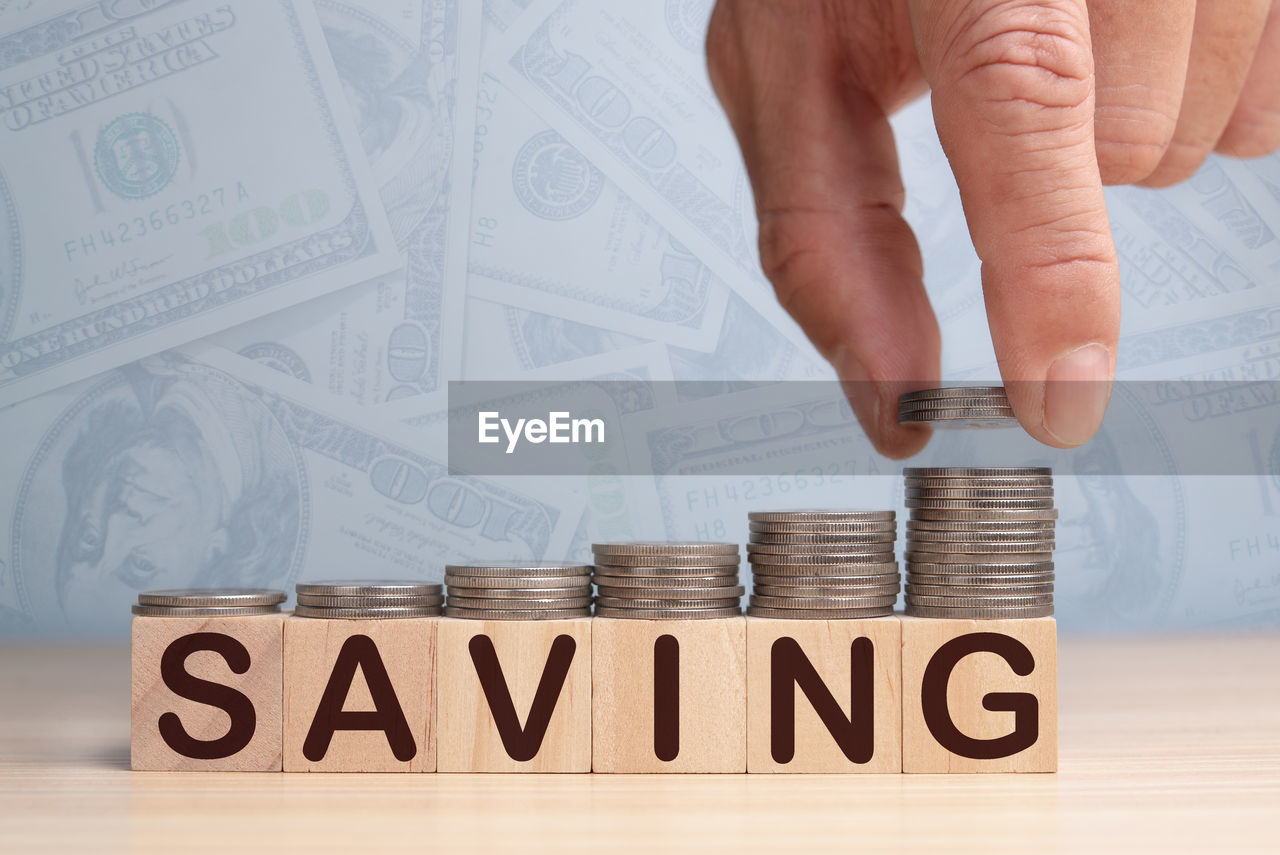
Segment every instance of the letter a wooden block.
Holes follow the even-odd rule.
[[[791,620],[747,617],[748,669],[748,772],[897,773],[902,771],[901,692],[901,622],[896,616],[861,620]]]
[[[1056,621],[1052,618],[1009,620],[932,619],[903,617],[903,766],[905,772],[1051,772],[1057,770],[1057,724]]]
[[[283,613],[240,617],[134,617],[132,623],[131,767],[136,770],[188,770],[281,771],[281,660]]]
[[[702,620],[644,620],[596,618],[593,628],[593,767],[595,772],[640,773],[660,772],[739,773],[746,771],[746,620],[739,617]]]
[[[435,682],[438,619],[348,620],[291,617],[285,622],[284,713],[285,717],[284,768],[286,772],[318,771],[351,772],[430,772],[436,769]]]
[[[438,674],[439,772],[589,772],[591,768],[591,619],[496,621],[443,618],[439,624],[440,666]]]

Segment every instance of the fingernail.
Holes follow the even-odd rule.
[[[1045,431],[1063,445],[1073,447],[1087,442],[1094,434],[1102,422],[1109,400],[1111,388],[1111,358],[1109,348],[1097,342],[1079,347],[1061,356],[1051,364],[1046,377],[1043,418],[1042,423]]]

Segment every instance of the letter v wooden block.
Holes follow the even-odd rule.
[[[860,620],[800,620],[747,617],[748,671],[748,772],[866,773],[897,773],[902,771],[901,687],[901,621],[895,616]]]
[[[1054,772],[1057,767],[1057,640],[1055,619],[981,620],[903,618],[902,625],[904,772]]]
[[[436,769],[435,683],[438,619],[348,620],[290,617],[285,623],[284,660],[284,772],[320,771],[377,772],[430,772]]]
[[[131,767],[136,770],[189,771],[281,771],[281,659],[283,614],[236,617],[133,617],[132,625]]]
[[[446,618],[440,620],[438,686],[439,772],[589,772],[591,768],[591,700],[592,622],[590,618],[538,621],[492,621]]]

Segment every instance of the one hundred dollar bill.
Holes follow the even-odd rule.
[[[140,4],[53,2],[0,21],[0,406],[396,268],[400,260],[311,3],[294,0],[156,0]]]

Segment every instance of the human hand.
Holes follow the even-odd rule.
[[[937,130],[957,180],[977,254],[993,342],[1014,411],[1029,434],[1050,445],[1069,448],[1089,440],[1102,421],[1114,373],[1120,313],[1119,272],[1102,190],[1103,183],[1171,184],[1190,177],[1213,149],[1236,156],[1259,156],[1280,148],[1280,1],[1262,0],[719,0],[710,21],[706,47],[711,80],[739,139],[755,193],[762,264],[783,304],[847,383],[852,407],[879,451],[898,458],[916,453],[929,439],[928,427],[896,424],[898,394],[935,383],[940,373],[938,327],[924,288],[920,249],[902,214],[904,194],[888,115],[931,88]]]

